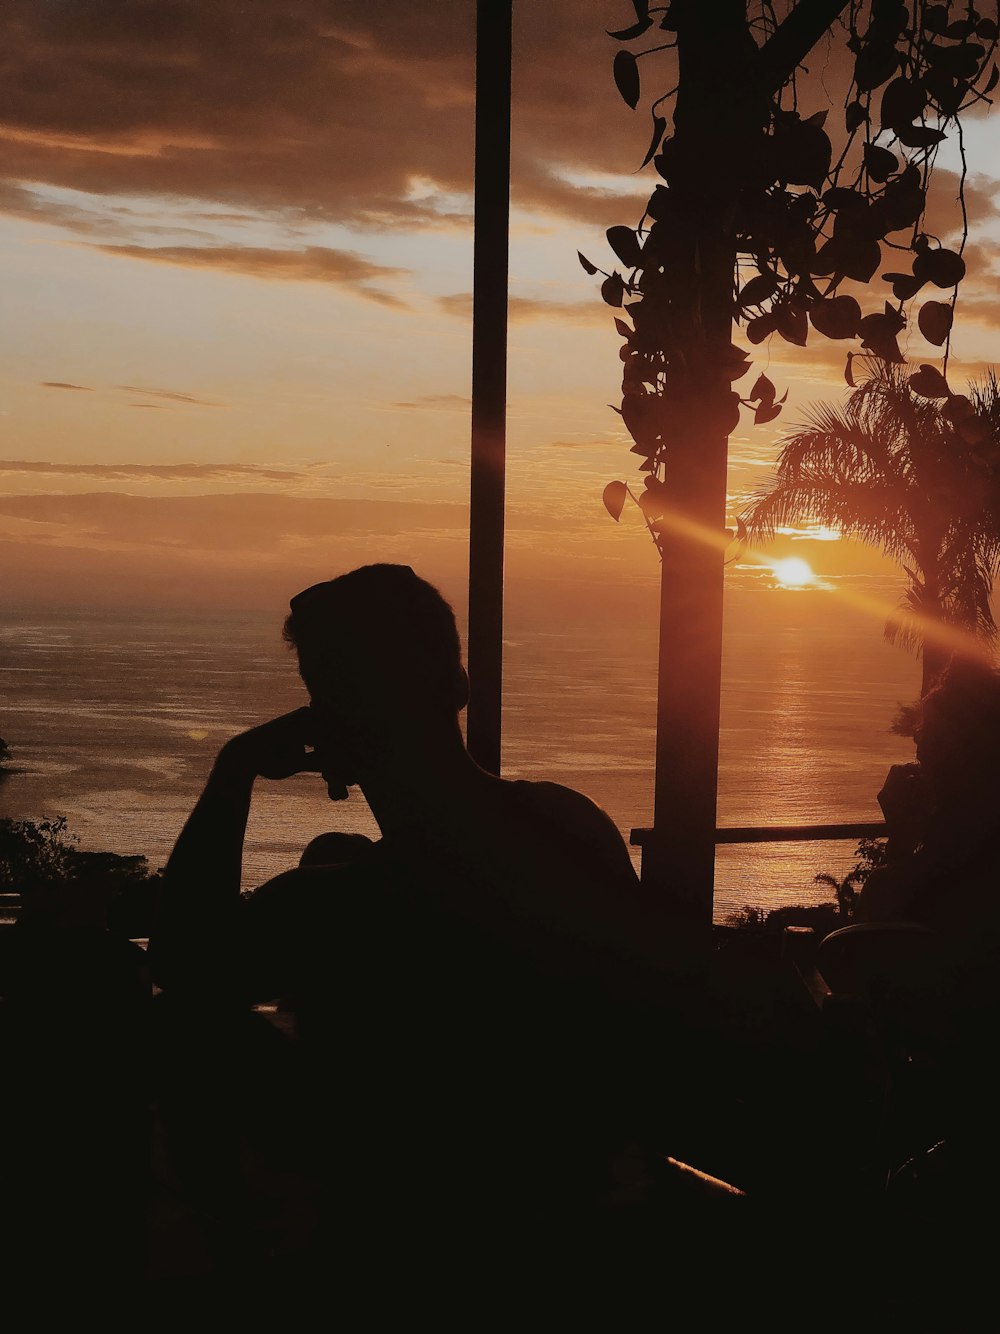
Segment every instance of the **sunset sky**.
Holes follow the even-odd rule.
[[[475,7],[471,0],[293,0],[10,1],[3,9],[0,93],[0,264],[4,305],[0,367],[0,542],[6,603],[269,606],[300,586],[370,559],[407,560],[463,602],[467,557]],[[630,506],[616,528],[600,504],[605,481],[637,476],[616,415],[620,378],[613,315],[575,259],[578,248],[603,267],[614,263],[603,236],[608,225],[637,222],[656,176],[634,172],[648,141],[648,114],[626,108],[610,79],[615,44],[604,33],[632,12],[624,1],[536,3],[515,4],[507,569],[514,597],[542,608],[581,588],[600,606],[656,581],[655,553]],[[1000,157],[996,130],[983,118],[967,123],[972,241],[954,345],[953,387],[989,363],[1000,316],[995,294],[1000,246]],[[807,350],[774,341],[754,351],[754,367],[791,392],[785,415],[761,428],[746,418],[731,442],[732,508],[765,479],[780,434],[808,401],[842,393],[845,345],[812,336]],[[868,553],[787,536],[779,554],[804,556],[823,576],[887,568]],[[824,48],[805,90],[819,111],[837,72],[836,42]],[[937,206],[943,240],[958,222],[954,174],[942,176]],[[914,329],[904,350],[915,364],[936,357]],[[839,135],[843,114],[835,107],[828,128]]]

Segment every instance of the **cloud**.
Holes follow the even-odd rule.
[[[399,0],[372,5],[365,0],[297,0],[291,7],[264,0],[134,0],[129,4],[53,4],[8,0],[0,15],[6,74],[0,93],[0,171],[10,181],[87,191],[98,195],[169,196],[200,201],[202,214],[282,214],[295,223],[341,222],[363,228],[469,223],[473,178],[475,8],[465,0],[436,0],[431,10]],[[512,171],[514,204],[607,224],[634,213],[634,198],[567,180],[571,171],[630,172],[646,145],[609,77],[612,49],[600,14],[586,15],[567,1],[523,7],[515,37]],[[5,206],[34,214],[47,205],[12,195]],[[52,205],[49,218],[73,225],[67,206]],[[99,226],[99,216],[79,216],[80,228]],[[429,182],[431,191],[414,192],[414,181]]]
[[[260,0],[135,0],[127,4],[44,4],[34,0],[7,0],[0,13],[5,69],[0,101],[0,209],[93,234],[127,226],[128,218],[112,216],[122,197],[187,200],[193,220],[230,225],[266,218],[291,228],[343,224],[360,230],[468,225],[473,187],[475,6],[467,0],[438,0],[430,7],[407,0],[296,0],[291,6]],[[637,205],[657,181],[651,169],[632,177],[647,146],[648,118],[625,107],[610,76],[616,46],[606,35],[608,15],[568,0],[521,6],[515,29],[511,179],[514,208],[575,219],[589,230],[636,219]],[[797,98],[805,113],[841,105],[852,66],[840,25],[835,36],[822,39],[801,75]],[[675,83],[673,52],[642,60],[642,106]],[[972,221],[995,214],[991,184],[973,179],[968,192]],[[87,191],[93,201],[86,209],[43,194],[53,189]],[[142,219],[133,219],[133,232],[116,238],[119,245],[140,244]],[[837,140],[843,123],[835,110],[828,128]],[[305,265],[299,278],[331,281]]]
[[[609,308],[597,299],[571,302],[511,296],[508,302],[508,315],[511,323],[532,321],[542,319],[567,320],[576,323],[596,324],[608,322]],[[472,319],[473,298],[471,293],[455,293],[439,297],[436,304],[446,314],[465,319]]]
[[[174,464],[109,464],[97,463],[77,464],[42,461],[0,460],[0,474],[34,474],[85,477],[106,480],[129,480],[188,481],[248,479],[284,481],[298,479],[299,472],[267,468],[246,464],[198,464],[194,463]]]
[[[583,449],[613,445],[621,443],[620,438],[604,435],[586,438],[554,440],[550,442],[550,447],[560,449]]]
[[[454,410],[465,409],[471,406],[471,397],[455,394],[429,394],[418,396],[415,400],[394,402],[391,406],[395,408],[410,409],[439,410]]]
[[[189,394],[175,391],[128,385],[121,385],[116,387],[125,392],[161,398],[183,404],[213,407],[219,407],[223,405],[212,401],[201,399]],[[131,406],[157,406],[149,405],[135,404]]]
[[[92,247],[106,254],[192,268],[204,268],[270,280],[328,282],[347,288],[357,295],[387,306],[400,307],[406,304],[394,294],[369,285],[373,281],[392,280],[405,275],[409,270],[374,263],[353,252],[317,246],[294,250],[231,246],[167,246],[159,247],[102,244]]]
[[[82,207],[53,199],[48,199],[18,182],[0,180],[0,213],[26,220],[70,228],[76,233],[89,234],[117,229],[110,216],[110,208],[105,216]]]
[[[71,540],[100,549],[167,548],[196,553],[301,551],[313,547],[320,552],[344,538],[385,539],[407,534],[444,533],[465,541],[469,523],[468,502],[299,496],[265,491],[220,492],[187,496],[139,496],[112,491],[67,494],[28,494],[0,496],[0,517],[42,537],[63,542]],[[521,508],[511,504],[508,525],[511,531],[548,534],[552,525],[550,508]],[[196,481],[205,475],[195,471]],[[258,480],[265,470],[256,470]]]
[[[54,389],[93,392],[92,387],[67,382],[55,381],[44,381],[40,383],[40,387]]]

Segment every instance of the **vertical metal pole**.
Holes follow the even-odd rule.
[[[510,176],[510,109],[512,0],[477,0],[474,266],[468,664],[471,692],[467,720],[467,742],[473,758],[490,773],[500,773],[501,737],[508,258]]]

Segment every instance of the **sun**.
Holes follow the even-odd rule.
[[[780,586],[787,588],[801,588],[816,582],[815,575],[806,561],[797,557],[792,557],[775,562],[772,568]]]

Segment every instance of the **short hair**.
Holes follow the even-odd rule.
[[[312,586],[292,598],[283,633],[285,640],[296,648],[303,680],[311,691],[321,684],[325,672],[345,674],[363,686],[369,683],[390,687],[402,697],[455,711],[463,706],[461,645],[453,609],[438,590],[405,565],[382,563],[363,566],[330,580]]]

